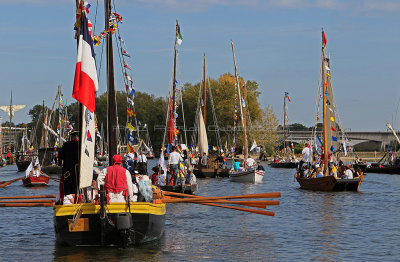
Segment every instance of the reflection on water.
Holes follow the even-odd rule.
[[[133,261],[314,261],[399,261],[400,227],[398,214],[400,206],[400,176],[368,174],[361,187],[362,193],[329,193],[300,190],[298,184],[293,179],[293,170],[267,168],[263,183],[258,184],[232,183],[227,178],[207,179],[198,179],[200,195],[215,196],[259,193],[264,192],[282,192],[281,205],[268,207],[268,210],[275,212],[275,217],[269,217],[232,210],[202,205],[188,204],[169,204],[167,208],[165,236],[158,241],[142,246],[123,249],[116,247],[72,247],[56,246],[53,225],[53,208],[12,208],[2,209],[0,213],[0,261],[28,260],[33,261]],[[37,188],[25,188],[20,180],[6,188],[0,189],[0,196],[57,194],[58,184],[51,180],[49,187]],[[24,173],[17,173],[15,166],[0,168],[0,181],[21,177]]]

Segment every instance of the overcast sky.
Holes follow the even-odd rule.
[[[125,41],[125,50],[133,56],[127,60],[132,68],[132,76],[136,90],[152,93],[158,96],[166,96],[171,82],[175,28],[175,19],[179,19],[183,40],[179,53],[180,81],[194,83],[200,82],[202,71],[202,55],[206,53],[209,76],[215,78],[226,72],[233,73],[233,67],[230,40],[234,41],[239,74],[246,79],[259,82],[261,94],[260,101],[263,106],[270,103],[281,120],[283,95],[285,91],[289,92],[292,102],[289,107],[289,121],[302,123],[308,126],[313,125],[315,101],[319,75],[321,50],[321,26],[325,29],[327,40],[327,52],[331,58],[332,78],[336,102],[344,128],[354,131],[386,131],[385,120],[394,121],[395,128],[400,129],[400,117],[397,112],[399,99],[400,35],[400,0],[255,0],[115,0],[117,12],[123,16],[123,22],[120,26],[121,35]],[[75,17],[74,0],[0,0],[0,35],[0,105],[9,104],[11,89],[15,104],[26,104],[28,108],[16,113],[16,122],[30,121],[27,115],[29,109],[45,100],[50,107],[57,92],[57,86],[61,83],[66,98],[71,101],[72,88],[76,58],[76,45],[73,28]],[[103,0],[98,1],[100,6],[96,17],[96,0],[88,0],[91,5],[89,17],[93,23],[97,20],[96,35],[104,26]],[[116,84],[119,91],[124,89],[119,68],[116,68]],[[100,77],[100,94],[106,90],[103,70]],[[101,48],[96,46],[97,59],[101,53]],[[4,112],[0,112],[3,119],[8,117]]]

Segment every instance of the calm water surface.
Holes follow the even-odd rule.
[[[267,168],[263,184],[232,183],[227,178],[199,180],[199,195],[209,196],[245,194],[267,192],[282,192],[281,206],[273,206],[268,209],[275,212],[275,217],[271,217],[220,208],[190,204],[168,204],[167,209],[165,236],[159,241],[145,246],[123,249],[115,247],[97,248],[84,247],[80,248],[62,247],[56,245],[53,223],[53,211],[51,207],[27,208],[0,208],[0,261],[173,261],[400,261],[400,175],[368,174],[362,184],[360,193],[322,193],[299,190],[298,183],[294,181],[293,170],[275,169]],[[47,188],[25,188],[19,180],[5,188],[0,188],[0,196],[57,194],[58,185],[52,180]],[[21,177],[24,173],[18,173],[16,166],[8,166],[0,169],[0,181]]]

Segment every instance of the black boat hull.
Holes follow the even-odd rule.
[[[327,176],[319,178],[304,178],[296,177],[297,182],[300,184],[300,188],[303,189],[317,191],[357,191],[363,180],[363,175],[358,179],[337,179],[332,176]]]
[[[19,172],[21,172],[26,171],[29,166],[31,162],[31,160],[16,160],[16,164]]]
[[[275,168],[289,168],[293,169],[298,167],[298,163],[292,162],[283,162],[281,163],[269,163],[270,167]]]
[[[80,204],[74,205],[56,206],[54,220],[56,239],[58,244],[72,246],[89,246],[112,245],[123,245],[123,234],[111,223],[115,223],[117,214],[122,213],[129,212],[128,206],[122,203],[107,204],[107,217],[103,233],[103,244],[101,241],[101,229],[100,206],[93,204],[83,204],[82,213],[77,224],[72,231],[70,227],[74,216],[79,208]],[[130,204],[133,224],[130,230],[132,232],[130,245],[138,245],[159,239],[163,235],[165,226],[165,204],[156,204],[141,202],[136,202]],[[61,210],[64,208],[68,210]]]
[[[382,167],[367,167],[366,170],[367,173],[374,173],[391,174],[400,174],[400,167],[398,166],[384,166]]]
[[[166,191],[178,193],[190,194],[194,194],[194,193],[197,189],[197,184],[193,184],[195,185],[185,185],[182,187],[181,185],[171,186],[160,186],[161,190]]]

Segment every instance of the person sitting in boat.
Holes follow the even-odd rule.
[[[335,164],[333,162],[330,168],[330,171],[331,175],[332,175],[336,178],[338,178],[338,171]]]
[[[240,167],[241,163],[240,164],[239,159],[235,159],[234,162],[234,166],[233,164],[234,171],[238,171]]]
[[[245,169],[242,163],[241,162],[238,170],[240,172],[244,172],[245,170]]]
[[[260,161],[258,161],[257,164],[257,170],[264,171],[265,171],[264,167],[262,166]]]
[[[252,168],[255,167],[256,163],[254,159],[250,157],[249,157],[246,159],[246,163],[248,168]]]
[[[166,180],[166,178],[164,170],[161,169],[158,176],[157,181],[157,185],[160,186],[165,186]]]
[[[346,169],[345,173],[342,177],[342,179],[353,179],[353,173],[351,169],[350,170],[350,165],[346,165],[345,168]]]
[[[137,160],[139,172],[140,174],[147,175],[147,158],[143,151],[139,151],[139,153],[137,157]]]
[[[315,177],[318,178],[323,177],[322,169],[321,169],[320,165],[317,164],[315,167],[316,167],[316,173]]]
[[[89,187],[88,188],[87,195],[88,199],[91,203],[95,203],[98,202],[99,197],[98,194],[97,179],[100,172],[99,173],[97,172],[98,168],[97,170],[93,170],[92,185]]]
[[[135,171],[134,174],[133,185],[134,183],[134,194],[137,195],[137,202],[151,202],[153,197],[153,193],[150,178],[146,175],[142,175],[137,171]]]
[[[305,164],[302,168],[302,170],[300,170],[300,177],[303,178],[308,178],[309,174],[309,167],[306,165]]]
[[[30,175],[31,176],[39,177],[42,173],[42,171],[40,169],[39,163],[35,163],[34,166],[35,167],[31,170]]]
[[[157,166],[156,166],[152,168],[153,173],[151,177],[152,184],[155,185],[157,184],[157,180],[159,173],[158,175],[159,171],[159,167]]]
[[[123,203],[127,202],[129,198],[129,200],[134,202],[137,201],[137,197],[133,195],[134,189],[130,172],[121,166],[122,162],[122,157],[117,154],[113,156],[113,166],[111,166],[102,170],[97,179],[97,183],[98,187],[104,184],[104,188],[108,194],[109,202],[112,203],[118,202]]]

